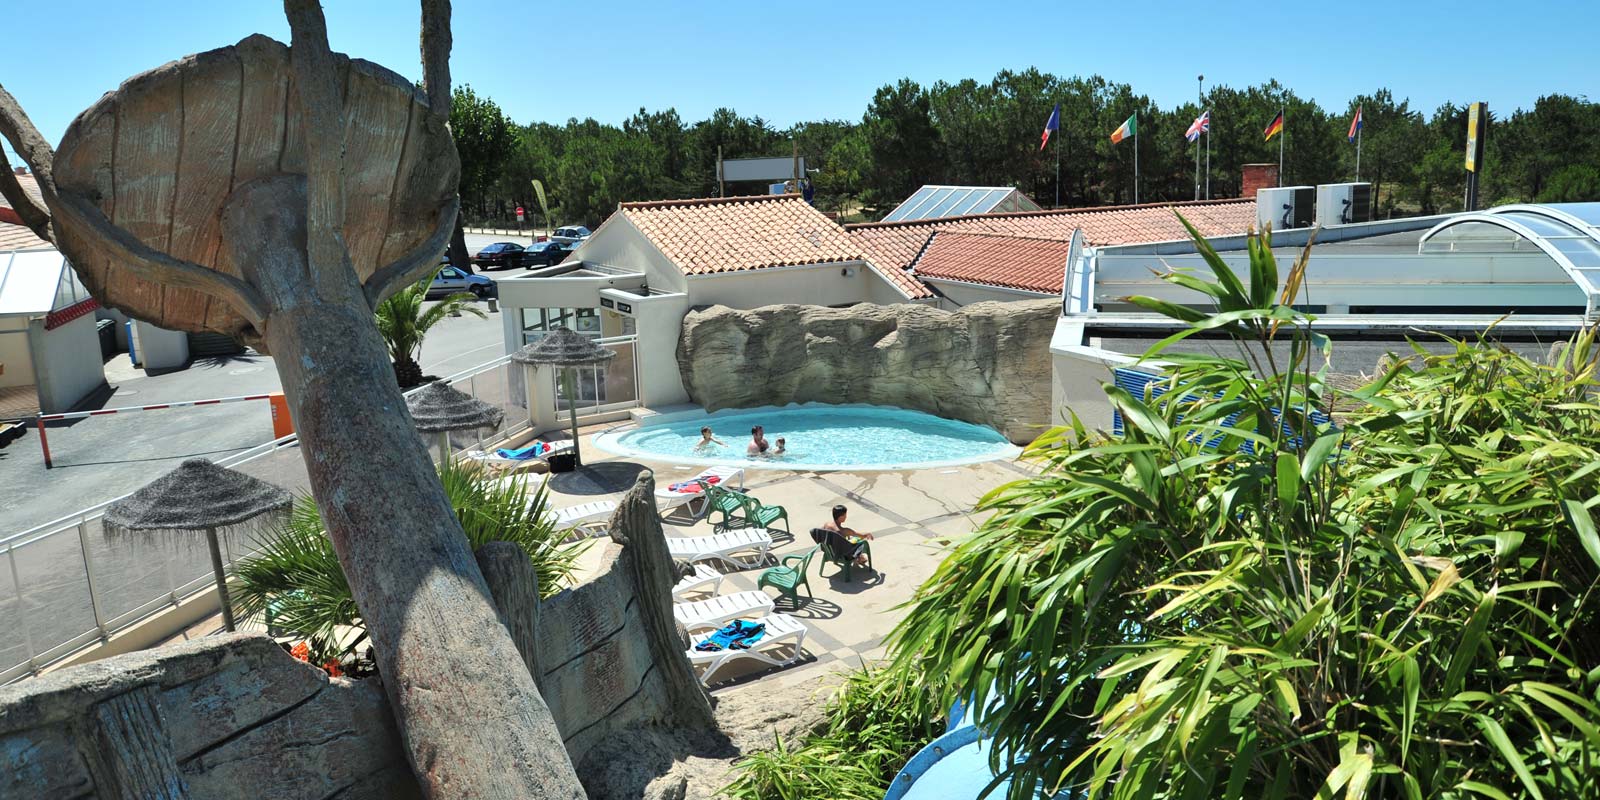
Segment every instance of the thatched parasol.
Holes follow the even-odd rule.
[[[576,381],[572,367],[589,366],[605,363],[615,357],[616,353],[595,343],[591,338],[559,326],[537,341],[524,347],[512,355],[512,360],[525,364],[554,366],[562,369],[565,389],[569,403],[573,443],[574,466],[582,466],[578,440]]]
[[[205,459],[190,459],[181,463],[179,467],[109,506],[104,513],[103,526],[110,531],[202,531],[206,535],[226,629],[233,632],[235,626],[217,534],[217,529],[238,526],[266,515],[286,512],[292,504],[292,496],[278,487],[242,473],[221,467]]]
[[[440,437],[440,460],[449,458],[450,450],[448,435],[450,431],[499,427],[504,417],[504,410],[449,386],[445,381],[435,381],[409,394],[405,400],[416,429],[422,433],[438,433]]]

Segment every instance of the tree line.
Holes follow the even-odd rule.
[[[1327,108],[1273,81],[1241,89],[1215,85],[1193,101],[1164,109],[1128,85],[1097,76],[1063,77],[1029,69],[1000,72],[984,84],[972,79],[926,86],[906,78],[877,90],[859,121],[819,120],[784,127],[722,107],[703,120],[686,123],[674,109],[637,112],[618,126],[589,119],[519,124],[469,86],[457,88],[451,122],[463,160],[461,188],[468,222],[509,221],[518,205],[527,208],[531,223],[541,223],[531,181],[543,182],[556,224],[598,224],[621,202],[716,196],[716,157],[790,156],[796,146],[809,163],[818,207],[849,217],[877,218],[925,183],[1015,186],[1048,208],[1058,195],[1067,208],[1132,202],[1135,142],[1111,143],[1108,134],[1130,115],[1138,115],[1139,198],[1146,202],[1195,198],[1195,147],[1183,135],[1204,108],[1211,111],[1210,194],[1215,198],[1239,196],[1241,165],[1278,161],[1279,142],[1264,140],[1263,129],[1281,109],[1285,114],[1284,179],[1287,186],[1355,180],[1356,146],[1346,140],[1351,118],[1359,106],[1364,117],[1359,177],[1374,184],[1380,216],[1447,212],[1462,207],[1467,104],[1446,103],[1427,113],[1383,88]],[[1600,200],[1600,103],[1560,94],[1541,97],[1529,109],[1493,109],[1479,193],[1484,204]],[[1045,149],[1038,146],[1045,122],[1057,101],[1061,107],[1060,126]],[[764,185],[739,184],[727,186],[727,194],[763,193]]]

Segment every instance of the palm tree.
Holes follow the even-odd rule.
[[[464,311],[485,319],[483,311],[472,304],[474,296],[467,293],[458,293],[447,296],[431,307],[423,308],[430,280],[426,278],[416,284],[402,289],[380,303],[376,310],[376,320],[379,331],[387,346],[392,360],[397,381],[401,388],[409,388],[423,382],[423,372],[417,361],[423,340],[429,330],[447,316],[456,315]]]
[[[235,571],[240,585],[233,597],[241,619],[260,618],[271,610],[273,626],[310,641],[316,664],[351,653],[365,638],[364,623],[312,497],[297,498],[292,514],[263,537],[265,541],[259,553],[239,561]],[[542,485],[530,493],[525,481],[500,480],[472,463],[448,462],[439,468],[441,482],[473,550],[491,541],[509,541],[521,547],[533,563],[541,596],[552,596],[568,582],[585,543],[562,544],[571,531],[558,528],[547,511],[547,493]],[[339,637],[340,628],[362,631],[353,637]]]

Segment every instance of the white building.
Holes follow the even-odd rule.
[[[564,263],[498,281],[500,301],[504,307],[506,349],[514,351],[558,325],[598,338],[620,353],[609,365],[580,375],[579,405],[596,415],[635,405],[658,407],[687,402],[675,355],[683,318],[692,307],[720,304],[741,310],[782,303],[844,306],[859,303],[932,302],[934,293],[906,272],[877,267],[862,244],[797,195],[624,203]],[[535,408],[546,406],[538,398],[546,388],[536,387]]]
[[[1314,327],[1334,339],[1331,370],[1348,375],[1375,374],[1379,358],[1390,352],[1410,353],[1409,338],[1431,348],[1444,347],[1428,331],[1471,340],[1480,335],[1542,361],[1552,344],[1600,320],[1600,203],[1507,206],[1481,212],[1331,226],[1317,231],[1298,304],[1317,318]],[[1209,274],[1191,241],[1185,240],[1113,247],[1087,247],[1070,263],[1062,296],[1063,310],[1051,345],[1055,404],[1059,417],[1069,408],[1089,425],[1110,430],[1114,418],[1100,385],[1110,380],[1134,383],[1157,368],[1133,362],[1150,345],[1184,326],[1119,300],[1130,295],[1143,295],[1204,308],[1201,295],[1161,280],[1152,271],[1188,267]],[[1313,230],[1276,231],[1272,240],[1283,278]],[[1239,275],[1249,274],[1244,236],[1210,237],[1210,244]],[[1218,340],[1192,337],[1176,349],[1194,351],[1219,347]]]
[[[17,419],[35,414],[66,411],[105,385],[102,352],[97,335],[95,311],[99,308],[60,253],[23,227],[0,222],[0,419]]]

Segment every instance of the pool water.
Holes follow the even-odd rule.
[[[636,427],[626,427],[602,433],[593,440],[597,447],[611,453],[686,464],[728,464],[762,468],[809,470],[892,470],[960,465],[1015,456],[1020,450],[991,428],[894,407],[861,405],[810,404],[666,415]],[[752,426],[764,425],[767,440],[775,450],[779,437],[786,439],[786,452],[758,458],[746,455]],[[722,445],[700,446],[702,426],[709,426]]]

